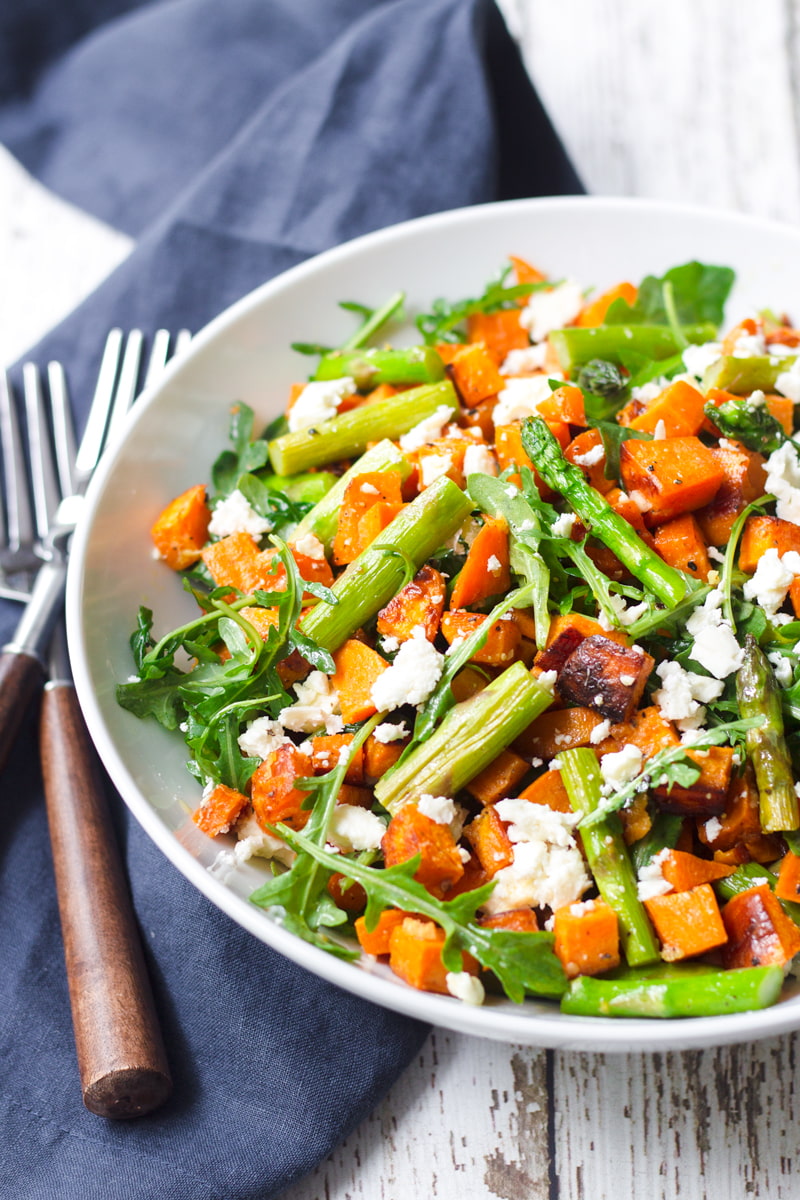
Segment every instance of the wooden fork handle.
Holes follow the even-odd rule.
[[[40,748],[76,1045],[84,1102],[89,1110],[103,1117],[126,1118],[147,1114],[168,1098],[172,1085],[128,888],[101,786],[96,761],[72,684],[61,681],[46,685],[42,704]]]
[[[45,671],[37,655],[9,646],[0,653],[0,772],[4,767],[15,738],[29,705],[43,686]]]

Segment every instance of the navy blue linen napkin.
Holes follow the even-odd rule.
[[[101,344],[110,325],[197,329],[228,304],[295,262],[354,236],[416,215],[497,199],[581,191],[492,0],[75,0],[6,0],[0,8],[0,140],[50,187],[138,239],[136,250],[107,281],[36,348],[31,357],[65,362],[80,424],[95,376]],[[323,1159],[374,1106],[420,1047],[427,1028],[343,993],[273,953],[224,917],[174,869],[120,806],[117,818],[174,1076],[175,1095],[161,1111],[123,1126],[92,1117],[81,1106],[36,750],[33,714],[0,781],[3,817],[0,837],[0,1192],[16,1199],[269,1200]],[[0,641],[8,639],[18,613],[13,605],[1,603]]]

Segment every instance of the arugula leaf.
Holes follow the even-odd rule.
[[[698,324],[706,322],[719,326],[723,321],[725,304],[735,279],[735,273],[731,268],[702,264],[696,260],[667,270],[663,277],[647,276],[640,284],[636,301],[631,307],[622,297],[614,301],[606,314],[605,324],[671,324],[668,304],[665,300],[664,285],[671,284],[671,295],[674,308],[673,318],[681,325]]]
[[[240,476],[264,467],[269,460],[268,443],[262,439],[253,440],[254,414],[250,406],[238,401],[232,408],[229,429],[229,438],[233,446],[233,450],[225,450],[219,455],[212,467],[212,481],[215,491],[222,496],[230,494],[237,486]]]
[[[153,622],[153,611],[144,606],[140,606],[137,616],[137,626],[129,640],[137,671],[141,670],[144,659],[149,651],[154,645],[151,633]]]
[[[238,477],[235,485],[255,511],[264,518],[271,521],[273,530],[286,525],[297,524],[313,505],[309,503],[291,499],[287,494],[270,486],[253,473],[247,472]]]
[[[506,286],[505,281],[512,269],[510,264],[503,268],[497,277],[488,283],[482,295],[474,299],[467,299],[453,303],[441,298],[434,300],[430,313],[420,314],[416,319],[416,324],[427,345],[434,345],[440,342],[465,342],[467,333],[462,327],[470,315],[496,312],[506,308],[516,307],[516,301],[537,291],[554,288],[557,281],[547,281]]]
[[[589,419],[587,414],[587,419],[589,427],[596,429],[600,434],[605,452],[604,474],[607,479],[618,480],[620,473],[620,451],[622,442],[629,440],[652,440],[653,436],[650,432],[631,429],[611,421]]]

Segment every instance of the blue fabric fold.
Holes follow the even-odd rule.
[[[65,362],[79,426],[92,391],[103,339],[110,325],[196,329],[249,290],[300,260],[356,235],[422,214],[497,199],[581,191],[492,0],[149,0],[7,0],[0,10],[0,140],[49,187],[139,240],[133,253],[94,294],[44,339],[29,357]],[[364,1118],[419,1049],[427,1028],[339,991],[272,952],[221,914],[176,871],[112,796],[175,1081],[174,1097],[157,1114],[118,1126],[89,1115],[80,1101],[36,747],[35,714],[31,714],[0,782],[4,817],[0,831],[0,1168],[4,1193],[17,1199],[268,1200],[315,1166]],[[0,639],[8,639],[18,614],[13,605],[0,602]]]

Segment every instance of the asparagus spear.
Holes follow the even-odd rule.
[[[269,455],[276,474],[290,475],[343,458],[361,454],[370,442],[398,437],[441,408],[447,408],[451,414],[458,410],[458,401],[452,384],[447,380],[402,392],[385,400],[364,405],[311,427],[287,433],[269,443]]]
[[[680,349],[674,333],[668,325],[603,325],[593,328],[572,327],[550,332],[549,339],[558,354],[561,366],[565,373],[572,374],[582,365],[594,359],[617,361],[627,352],[635,352],[650,359],[663,360],[677,354]],[[714,324],[705,324],[682,326],[682,335],[689,343],[702,343],[712,340],[717,332]]]
[[[411,472],[410,462],[390,440],[384,439],[364,453],[332,486],[299,523],[293,535],[294,542],[307,533],[314,533],[325,546],[326,551],[330,550],[337,529],[339,512],[346,488],[350,481],[357,476],[390,468],[399,469],[403,482]],[[316,479],[319,475],[311,475],[307,477]]]
[[[746,744],[748,755],[754,767],[759,794],[761,827],[767,833],[796,830],[800,825],[800,812],[794,786],[791,759],[786,745],[779,689],[771,666],[754,637],[749,633],[745,639],[743,664],[737,675],[737,696],[741,717],[746,718],[762,718],[762,723],[746,731]]]
[[[705,393],[712,387],[719,388],[737,395],[746,395],[757,389],[768,393],[774,392],[777,379],[782,372],[788,371],[795,360],[794,356],[773,359],[768,355],[743,358],[731,356],[722,356],[707,368],[703,377],[703,389]]]
[[[573,980],[561,1001],[561,1012],[583,1016],[664,1018],[713,1016],[765,1008],[777,1002],[783,983],[783,969],[778,966],[772,966],[708,972],[704,974],[691,973],[683,977],[635,980],[602,980],[583,976]]]
[[[543,419],[536,417],[525,420],[522,430],[523,447],[546,482],[565,497],[575,512],[620,560],[635,577],[666,605],[672,607],[685,597],[690,581],[682,572],[670,566],[638,536],[628,522],[613,510],[603,496],[588,484],[582,472],[566,460],[557,441]]]
[[[321,471],[293,476],[284,476],[271,474],[259,475],[258,478],[261,484],[270,491],[282,492],[292,500],[316,504],[326,496],[337,481],[336,476],[332,472]]]
[[[300,623],[301,631],[329,651],[334,651],[358,628],[393,597],[406,580],[408,564],[420,567],[445,540],[454,534],[471,510],[471,501],[448,477],[441,476],[400,512],[377,539],[350,564],[331,589],[338,602],[332,606],[321,600]]]
[[[380,779],[375,788],[375,798],[391,812],[395,812],[413,796],[427,793],[454,795],[505,749],[526,727],[552,703],[554,693],[530,674],[522,662],[516,662],[474,696],[458,704],[447,713],[436,731],[404,760]]]
[[[638,898],[636,878],[622,833],[621,821],[614,813],[591,827],[580,828],[579,832],[589,865],[601,894],[618,916],[623,944],[628,964],[635,966],[657,961],[660,957],[659,949],[644,906]],[[560,753],[559,758],[561,774],[573,811],[584,815],[593,811],[602,803],[600,770],[594,751],[587,749],[573,749]]]
[[[416,346],[406,349],[364,349],[334,351],[322,357],[315,375],[315,380],[331,380],[349,376],[353,377],[359,390],[366,391],[383,383],[394,384],[420,384],[437,382],[445,378],[444,365],[439,355],[432,346]]]

